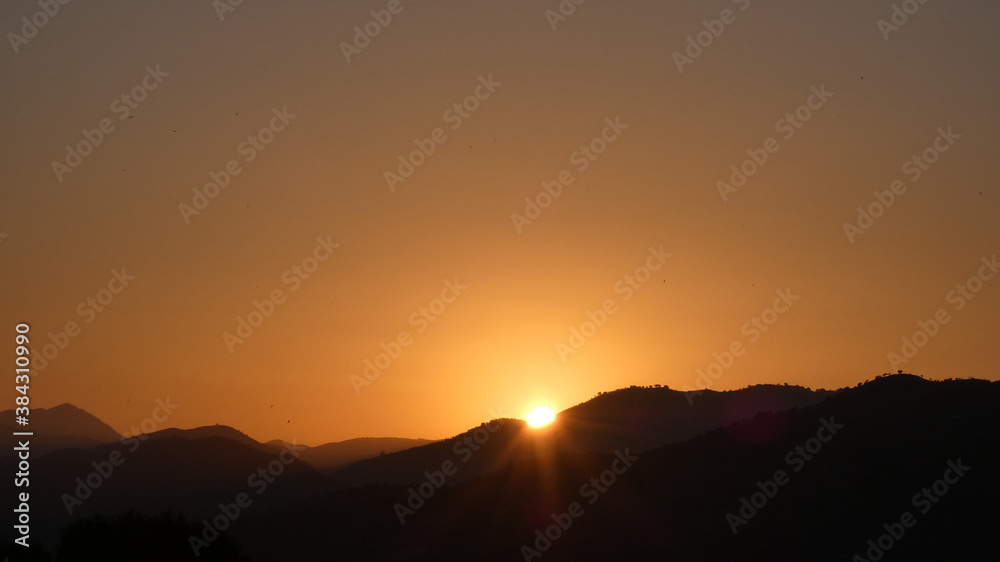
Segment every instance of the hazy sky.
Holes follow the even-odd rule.
[[[490,410],[518,418],[539,403],[561,410],[601,392],[632,384],[725,390],[771,381],[837,389],[898,368],[932,377],[996,377],[1000,282],[986,265],[998,250],[999,69],[996,3],[976,1],[927,2],[893,30],[893,1],[589,1],[558,19],[559,2],[268,2],[249,0],[220,16],[212,2],[70,2],[49,18],[34,1],[5,4],[0,27],[9,41],[0,51],[0,161],[4,175],[0,196],[0,317],[11,342],[2,352],[12,363],[14,325],[30,322],[37,357],[51,338],[65,344],[32,380],[33,407],[73,402],[122,431],[150,416],[157,398],[169,397],[180,409],[161,427],[230,424],[261,440],[283,438],[311,444],[360,436],[447,437],[491,417]],[[396,356],[376,379],[357,379],[384,349]],[[901,339],[923,329],[930,333],[911,354]],[[881,214],[875,191],[892,194],[892,205]],[[240,318],[260,325],[238,342]],[[366,25],[378,35],[349,48]],[[732,165],[752,173],[736,188]],[[859,206],[881,216],[859,221]],[[698,378],[716,360],[715,379]],[[23,18],[45,23],[34,34]],[[913,355],[900,365],[889,353]],[[76,322],[78,336],[59,335]],[[547,207],[527,209],[526,197]]]

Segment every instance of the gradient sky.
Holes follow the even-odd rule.
[[[559,2],[411,2],[349,63],[340,48],[388,2],[244,2],[221,20],[208,0],[196,3],[115,1],[67,4],[25,44],[0,48],[0,163],[5,174],[0,193],[0,318],[11,339],[1,353],[12,364],[14,324],[30,322],[36,352],[70,321],[82,329],[32,381],[33,407],[73,402],[122,432],[151,415],[156,399],[168,397],[180,407],[164,426],[232,425],[261,440],[281,438],[312,444],[361,436],[448,437],[499,413],[520,418],[535,404],[566,408],[602,392],[633,384],[696,388],[698,374],[737,341],[745,351],[710,387],[717,390],[780,382],[827,388],[849,386],[894,368],[887,357],[941,308],[950,319],[902,369],[934,378],[997,378],[1000,279],[988,281],[959,311],[947,295],[998,251],[999,71],[998,5],[972,0],[926,3],[885,41],[877,21],[891,17],[892,2],[587,1],[553,30],[545,14]],[[222,337],[276,288],[288,299],[232,354]],[[390,191],[383,175],[438,127],[448,136],[410,178]],[[716,184],[772,136],[781,148],[726,202]],[[404,329],[413,339],[384,373],[357,394],[349,379]],[[843,228],[898,178],[908,188],[866,233],[849,242]],[[115,127],[81,165],[58,181],[51,165],[107,117]],[[242,166],[229,185],[187,224],[178,208],[232,159]],[[520,234],[510,217],[567,168],[575,180]],[[673,54],[727,8],[736,16],[717,39],[679,73]],[[561,359],[556,347],[609,298],[617,310],[578,351]],[[961,137],[915,182],[901,168],[949,127]],[[617,117],[629,127],[582,173],[570,158]],[[775,124],[821,87],[834,94],[787,141]],[[285,107],[295,117],[251,163],[238,148]],[[282,277],[327,237],[341,246],[294,290]],[[800,297],[756,342],[743,327],[787,289]],[[467,287],[424,332],[409,319],[455,279]],[[112,103],[158,65],[168,74],[126,118]],[[490,76],[500,84],[456,130],[444,113]],[[672,257],[628,298],[614,287],[660,247]],[[106,288],[116,268],[136,277],[101,313],[80,315],[79,305]],[[19,0],[4,6],[0,31],[17,33],[37,3]]]

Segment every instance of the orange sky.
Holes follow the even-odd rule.
[[[886,40],[877,23],[892,14],[892,2],[586,2],[553,29],[545,14],[559,3],[404,2],[386,27],[347,62],[342,46],[388,2],[245,2],[220,20],[210,4],[69,3],[26,43],[0,49],[0,162],[5,175],[0,194],[0,318],[12,341],[1,353],[12,363],[14,324],[30,321],[36,352],[74,321],[80,330],[31,381],[34,407],[73,402],[124,432],[150,415],[158,398],[170,397],[180,408],[165,425],[187,427],[225,422],[261,440],[281,438],[312,444],[361,436],[447,437],[490,417],[490,410],[519,418],[538,403],[561,410],[601,392],[632,384],[695,388],[700,373],[731,349],[742,350],[710,385],[720,390],[773,381],[836,389],[893,369],[889,355],[941,308],[948,319],[901,369],[936,378],[976,376],[995,380],[1000,280],[974,281],[970,301],[957,292],[998,250],[997,142],[1000,40],[992,28],[1000,7],[973,1],[926,4]],[[895,182],[901,193],[865,233],[850,239],[843,229]],[[727,8],[732,22],[679,72],[675,56]],[[280,304],[241,344],[226,339],[252,311],[277,290]],[[101,142],[71,173],[53,171],[53,164],[102,125]],[[19,0],[0,17],[0,31],[17,33],[39,7]],[[719,188],[748,157],[768,158],[737,192]],[[358,393],[352,382],[382,350],[399,355]],[[386,179],[418,145],[434,148],[401,184]],[[194,194],[229,166],[227,187],[200,203]],[[937,141],[933,164],[909,163]],[[574,328],[592,335],[567,353]],[[126,287],[111,282],[114,277],[113,270],[135,277]],[[753,318],[774,323],[755,336]],[[525,197],[548,205],[535,216]],[[603,322],[591,331],[587,313]],[[138,101],[120,99],[137,87]]]

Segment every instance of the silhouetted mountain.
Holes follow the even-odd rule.
[[[371,484],[401,484],[415,482],[422,479],[424,471],[440,469],[441,463],[449,459],[460,468],[452,480],[456,482],[464,481],[489,471],[499,469],[515,457],[528,454],[530,450],[517,440],[525,425],[522,420],[505,419],[493,421],[448,439],[409,449],[356,462],[342,469],[333,472],[332,476],[345,485],[356,486]]]
[[[279,450],[283,448],[293,448],[299,451],[303,451],[310,448],[309,446],[302,444],[295,444],[279,439],[275,439],[265,442],[264,444],[271,448]]]
[[[777,412],[811,405],[821,401],[833,393],[825,390],[814,391],[803,387],[786,385],[755,385],[743,389],[723,392],[704,390],[690,393],[675,391],[665,387],[632,387],[601,394],[593,399],[559,413],[560,424],[566,432],[566,440],[573,444],[571,450],[609,453],[626,446],[638,452],[689,438],[704,432],[742,420],[751,418],[762,412]]]
[[[586,402],[561,412],[554,423],[544,431],[525,433],[522,420],[503,420],[496,432],[475,428],[446,440],[358,462],[334,473],[338,480],[349,485],[378,484],[405,484],[420,481],[425,471],[439,468],[443,460],[450,459],[461,464],[462,470],[454,476],[454,481],[464,481],[488,471],[498,469],[512,460],[531,457],[541,450],[549,452],[611,452],[627,446],[638,452],[693,437],[701,433],[768,411],[781,411],[817,403],[833,393],[823,390],[815,391],[795,386],[760,385],[729,392],[702,391],[696,395],[660,387],[634,387],[601,394]]]
[[[215,424],[211,426],[205,426],[189,429],[170,428],[144,435],[151,440],[156,440],[170,438],[189,439],[202,439],[212,437],[222,438],[246,445],[256,450],[270,453],[277,449],[273,446],[261,443],[241,432],[229,426]]]
[[[90,449],[66,449],[33,458],[31,468],[31,504],[33,540],[51,546],[56,530],[79,518],[134,510],[145,515],[176,509],[198,521],[219,515],[219,503],[232,504],[239,493],[246,493],[252,500],[251,510],[263,510],[336,488],[333,481],[296,459],[291,452],[282,453],[258,443],[246,443],[219,436],[193,438],[191,433],[180,432],[187,437],[167,436],[160,432]],[[2,538],[8,538],[10,531],[8,526]]]
[[[215,520],[244,494],[250,502],[226,525],[232,537],[255,562],[342,560],[632,560],[919,561],[996,559],[992,538],[1000,519],[994,504],[1000,493],[1000,382],[973,380],[928,381],[909,375],[893,375],[835,392],[769,385],[728,392],[681,393],[664,388],[630,388],[603,394],[563,412],[552,426],[533,430],[517,419],[495,420],[451,438],[353,463],[329,479],[307,464],[305,452],[347,454],[330,447],[302,448],[300,461],[279,441],[262,444],[227,426],[158,432],[88,449],[68,449],[31,457],[32,541],[54,550],[58,530],[75,521],[64,537],[82,538],[80,528],[109,533],[122,526],[141,526],[169,508],[194,524],[154,524],[142,533],[206,530],[204,520]],[[378,441],[352,440],[345,450],[353,453]],[[135,510],[139,519],[98,519]]]
[[[506,560],[850,561],[882,559],[886,561],[995,560],[995,531],[1000,520],[995,504],[1000,495],[1000,383],[975,380],[925,381],[911,376],[891,376],[839,392],[820,403],[798,409],[768,413],[640,454],[634,449],[613,454],[545,451],[455,486],[458,478],[429,475],[420,498],[417,485],[371,486],[338,491],[266,513],[254,513],[234,526],[233,535],[260,560],[411,560],[415,561]],[[527,437],[538,433],[511,423],[503,426],[538,445],[545,442]],[[437,463],[449,460],[447,451]]]
[[[29,420],[30,425],[26,427],[17,424],[14,410],[0,411],[0,428],[7,434],[25,430],[34,432],[31,449],[37,454],[64,448],[90,448],[98,445],[112,443],[122,438],[120,434],[96,417],[70,404],[66,403],[52,408],[33,408],[30,413]],[[10,449],[4,449],[1,455],[6,456],[12,455]]]
[[[302,448],[300,459],[322,472],[332,472],[354,462],[400,451],[432,443],[433,441],[425,439],[387,438],[359,438],[344,441],[329,443],[313,447]],[[269,446],[280,446],[283,442],[268,442]]]

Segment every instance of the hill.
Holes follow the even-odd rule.
[[[378,485],[333,492],[266,514],[254,514],[234,528],[235,536],[262,560],[545,560],[702,560],[851,561],[879,559],[917,561],[996,559],[992,535],[999,521],[995,505],[1000,486],[994,475],[1000,467],[1000,383],[977,380],[925,381],[915,377],[891,376],[842,391],[815,405],[762,415],[639,454],[635,449],[611,454],[545,450],[454,486],[433,487]],[[513,433],[527,434],[529,430],[509,424]],[[327,530],[317,541],[315,529]]]
[[[994,505],[1000,486],[993,476],[1000,468],[1000,383],[980,380],[929,381],[910,375],[892,375],[832,393],[774,384],[727,392],[680,393],[666,388],[628,388],[603,394],[561,413],[554,424],[536,430],[515,419],[494,420],[447,439],[355,462],[326,477],[306,461],[311,450],[316,464],[372,452],[374,446],[408,446],[413,440],[357,440],[311,448],[274,441],[262,444],[227,426],[164,431],[86,449],[62,449],[32,459],[32,537],[52,546],[60,529],[71,521],[134,510],[147,515],[171,509],[199,523],[220,516],[220,505],[231,505],[242,492],[252,501],[231,522],[229,532],[254,560],[414,560],[752,560],[871,561],[992,560],[995,550],[989,539],[1000,520]]]
[[[35,433],[32,442],[32,448],[35,453],[42,453],[59,449],[72,448],[89,448],[118,441],[122,438],[120,434],[102,421],[89,413],[68,403],[64,403],[56,407],[31,409],[30,425],[26,428],[15,423],[15,410],[0,411],[0,427],[8,435],[13,432],[29,430]],[[1,455],[9,456],[12,452],[5,449]]]
[[[329,443],[313,447],[303,447],[300,459],[322,472],[331,473],[351,463],[432,443],[433,441],[425,439],[391,438],[359,438],[338,442]],[[279,446],[283,442],[269,442],[268,445]]]
[[[172,438],[190,440],[210,438],[216,438],[225,439],[242,444],[259,451],[271,453],[280,448],[258,442],[244,433],[229,426],[216,424],[212,426],[205,426],[189,429],[170,428],[144,435],[148,440],[156,440]]]
[[[499,468],[512,460],[532,457],[540,450],[550,454],[557,452],[611,452],[627,446],[638,452],[693,437],[703,432],[769,411],[782,411],[817,403],[833,393],[826,391],[815,391],[795,386],[761,385],[730,392],[704,391],[692,400],[690,394],[663,387],[633,387],[602,394],[586,402],[561,412],[556,421],[543,431],[525,432],[522,420],[497,420],[442,441],[357,462],[333,474],[338,480],[349,485],[378,484],[405,484],[421,481],[425,471],[438,468],[448,459],[460,463],[461,469],[453,478],[456,483]]]
[[[198,438],[152,435],[147,440],[138,439],[87,449],[68,449],[51,452],[34,460],[31,469],[31,515],[33,540],[50,545],[56,540],[57,530],[74,520],[101,514],[108,515],[134,511],[149,515],[169,510],[178,511],[199,522],[204,518],[210,519],[220,514],[219,504],[232,504],[240,493],[246,493],[253,503],[242,512],[261,511],[335,489],[336,483],[295,458],[292,452],[279,452],[259,444],[242,443],[228,437],[212,436]]]

